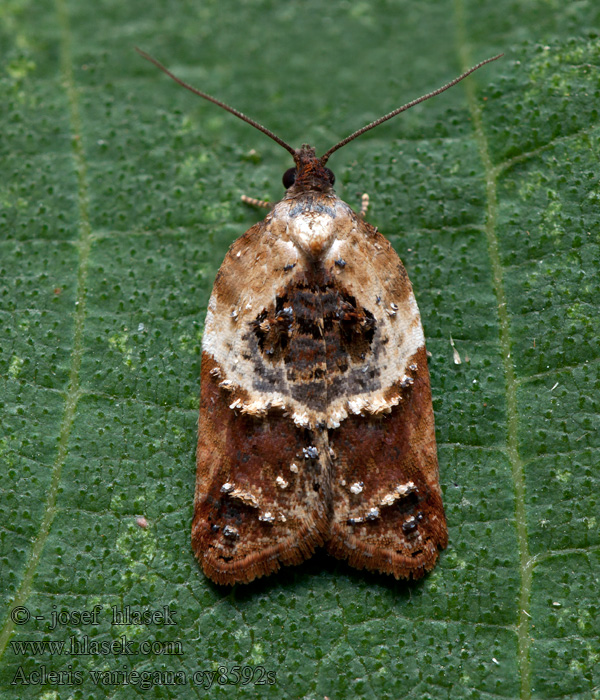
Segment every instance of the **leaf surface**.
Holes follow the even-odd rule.
[[[24,698],[170,698],[225,697],[239,667],[236,695],[251,698],[599,698],[598,655],[600,389],[598,115],[600,52],[598,3],[428,2],[273,3],[262,0],[172,4],[11,0],[0,8],[0,427],[0,696]],[[411,585],[356,571],[319,553],[305,564],[229,592],[208,583],[192,557],[190,545],[201,336],[211,283],[230,243],[262,215],[240,205],[240,194],[276,200],[289,156],[257,131],[177,87],[132,52],[134,43],[156,55],[182,78],[253,116],[295,146],[307,141],[321,151],[377,116],[436,87],[483,58],[503,50],[507,56],[447,93],[408,112],[349,145],[332,158],[340,196],[357,208],[364,190],[372,200],[368,218],[392,240],[411,276],[428,339],[442,485],[450,529],[450,546],[426,580]],[[174,612],[174,624],[113,624],[112,607]],[[85,640],[117,644],[112,651],[83,652]],[[97,625],[67,616],[98,606]],[[64,642],[64,649],[24,646],[27,642]],[[43,670],[65,676],[43,683]],[[54,612],[68,613],[50,629]],[[138,647],[145,641],[174,646]]]

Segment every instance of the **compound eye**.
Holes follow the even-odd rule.
[[[294,184],[296,177],[296,172],[297,174],[296,168],[289,168],[284,174],[282,180],[284,186],[287,190]]]
[[[325,170],[329,178],[331,186],[332,185],[335,183],[335,176],[333,172],[328,168],[325,168]]]

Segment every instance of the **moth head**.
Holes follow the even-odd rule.
[[[297,165],[293,168],[289,168],[284,174],[282,180],[284,187],[291,193],[303,191],[312,191],[327,192],[332,191],[335,180],[335,176],[333,172],[323,164],[322,159],[316,156],[315,149],[305,143],[301,149],[297,149],[294,154],[294,160]]]

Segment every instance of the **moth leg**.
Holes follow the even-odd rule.
[[[245,195],[241,195],[241,200],[245,203],[251,206],[259,207],[264,208],[271,209],[273,205],[269,202],[265,200],[261,200],[249,197]]]
[[[370,201],[369,199],[369,195],[367,193],[363,193],[362,197],[361,198],[361,210],[360,208],[359,216],[364,219],[368,209]]]

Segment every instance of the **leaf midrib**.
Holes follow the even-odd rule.
[[[474,82],[466,80],[464,84],[468,106],[474,128],[474,132],[484,170],[486,190],[486,219],[484,228],[488,246],[494,292],[496,296],[498,310],[500,350],[504,375],[507,417],[506,452],[511,468],[515,490],[515,520],[519,557],[520,586],[518,603],[519,607],[517,628],[518,658],[521,700],[531,700],[530,630],[530,600],[535,559],[530,557],[525,502],[525,486],[524,465],[519,452],[518,435],[518,407],[517,394],[518,384],[511,355],[511,329],[504,280],[504,274],[496,231],[498,210],[497,195],[497,179],[501,169],[492,163],[480,108],[476,95]],[[468,49],[467,35],[463,0],[453,0],[457,27],[457,49],[461,70],[466,70],[473,60]]]
[[[80,382],[80,373],[83,354],[83,338],[86,308],[86,285],[92,238],[92,232],[89,217],[89,192],[86,163],[81,137],[82,133],[78,91],[75,84],[72,66],[71,33],[68,13],[65,0],[54,0],[60,31],[60,64],[62,83],[66,92],[69,109],[72,155],[77,176],[77,207],[79,219],[77,247],[79,254],[73,340],[68,384],[65,394],[65,404],[58,437],[56,454],[42,519],[27,562],[20,585],[13,599],[13,607],[24,605],[29,597],[39,561],[57,511],[56,503],[63,465],[67,456],[69,441],[81,393]],[[0,659],[2,657],[14,630],[14,623],[9,614],[0,632]]]

